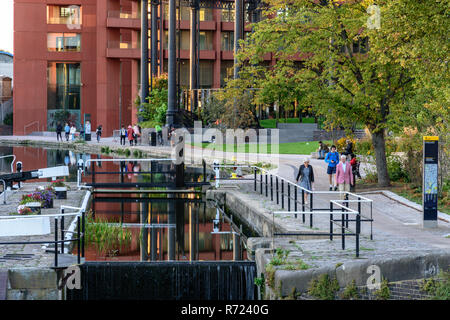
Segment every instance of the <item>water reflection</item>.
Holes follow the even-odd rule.
[[[184,261],[207,260],[233,260],[233,238],[231,233],[213,233],[213,231],[227,232],[231,231],[231,224],[223,217],[219,215],[219,221],[217,225],[213,224],[218,214],[217,208],[209,207],[200,197],[193,195],[186,197],[181,197],[173,195],[168,200],[141,194],[141,200],[133,202],[122,197],[96,197],[92,204],[96,220],[122,223],[132,233],[132,240],[128,247],[122,248],[116,248],[113,253],[109,252],[100,252],[93,246],[88,246],[86,253],[86,261],[108,260],[139,261],[156,261],[175,260]],[[246,259],[246,251],[240,253],[240,259]]]

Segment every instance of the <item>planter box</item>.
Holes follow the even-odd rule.
[[[33,214],[40,215],[41,213],[41,206],[42,206],[40,202],[30,202],[25,204],[26,207],[30,208],[33,213]]]
[[[55,187],[55,191],[56,199],[67,199],[67,187]]]

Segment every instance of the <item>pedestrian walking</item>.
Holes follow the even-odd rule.
[[[155,128],[157,135],[158,144],[160,145],[164,145],[163,144],[162,129],[160,125],[158,123],[155,127]]]
[[[308,163],[310,162],[308,158],[305,158],[302,165],[300,165],[297,177],[296,178],[297,183],[298,183],[300,178],[300,187],[310,191],[313,191],[314,176],[313,167]],[[306,205],[307,204],[308,192],[304,192],[304,197],[305,197],[304,201]]]
[[[349,139],[347,139],[346,142],[347,144],[345,150],[342,154],[343,155],[348,156],[352,154],[353,152],[353,144],[351,140]]]
[[[102,125],[99,125],[96,130],[96,134],[98,143],[100,142],[100,140],[102,133]]]
[[[336,180],[339,187],[339,191],[341,192],[340,197],[341,200],[348,198],[348,195],[343,193],[345,192],[349,192],[350,191],[350,187],[354,182],[353,178],[352,169],[350,163],[346,161],[347,159],[346,155],[341,155],[341,161],[336,167]]]
[[[328,152],[325,157],[325,161],[328,165],[327,169],[327,173],[329,176],[329,190],[332,191],[332,190],[337,191],[336,180],[335,178],[333,183],[333,177],[336,173],[336,166],[338,165],[339,161],[339,154],[336,150],[336,146],[332,144],[331,148],[331,152]]]
[[[133,131],[134,145],[137,146],[138,142],[138,138],[140,134],[139,131],[139,129],[136,123],[133,127]]]
[[[129,125],[127,131],[128,139],[130,146],[133,146],[133,139],[134,141],[133,134],[134,132],[132,127],[130,126],[132,125]]]
[[[127,131],[124,126],[123,124],[120,130],[120,145],[125,145],[125,141],[127,136]]]
[[[66,141],[68,142],[69,141],[70,131],[71,128],[68,123],[66,123],[64,128],[65,132]]]
[[[91,141],[91,124],[89,120],[87,122],[86,120],[85,127],[85,141]]]
[[[71,141],[74,141],[75,139],[76,132],[76,128],[74,124],[72,124],[72,126],[70,128],[70,137]]]
[[[351,159],[350,164],[352,168],[353,180],[353,184],[351,187],[351,191],[354,192],[356,188],[356,178],[357,176],[360,180],[361,178],[361,176],[359,171],[359,167],[360,165],[354,153],[353,153],[350,155]]]
[[[317,159],[325,159],[325,154],[329,152],[329,150],[328,146],[321,141],[319,141],[319,150],[318,148],[319,158]]]
[[[63,128],[61,123],[59,121],[56,128],[57,137],[57,141],[61,141],[60,140],[62,141],[62,132]]]

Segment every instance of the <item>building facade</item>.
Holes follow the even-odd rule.
[[[24,135],[36,131],[52,131],[61,119],[68,119],[78,125],[89,119],[94,126],[103,125],[105,136],[109,136],[122,125],[138,122],[134,102],[139,93],[140,65],[141,1],[137,0],[14,0],[14,114],[14,135]],[[199,88],[218,88],[224,85],[226,77],[232,75],[233,58],[234,14],[233,9],[209,9],[202,8],[199,12]],[[189,82],[190,8],[182,6],[177,12],[178,25],[177,54],[179,61],[179,76],[181,87],[188,88]],[[158,10],[158,73],[164,73],[167,69],[168,3],[163,1]],[[272,59],[268,55],[267,63]]]

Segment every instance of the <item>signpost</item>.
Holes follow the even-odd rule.
[[[437,215],[438,193],[438,143],[439,137],[435,136],[423,136],[424,143],[423,152],[423,228],[437,228]]]

